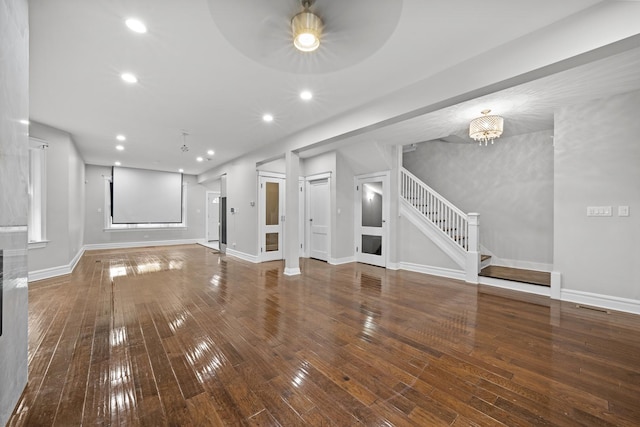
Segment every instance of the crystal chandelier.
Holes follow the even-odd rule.
[[[493,144],[494,140],[499,137],[500,137],[503,132],[503,127],[504,121],[502,117],[495,115],[488,115],[492,110],[487,109],[482,111],[481,112],[482,116],[476,118],[471,121],[469,129],[469,136],[473,139],[479,142],[480,146],[484,142],[485,147],[489,141]]]

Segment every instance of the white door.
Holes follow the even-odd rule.
[[[389,177],[388,173],[356,177],[356,219],[355,223],[356,237],[356,261],[385,267],[387,258],[386,233],[387,227],[386,222],[389,215],[389,203],[388,199]]]
[[[327,261],[329,252],[330,206],[330,199],[329,180],[326,178],[309,182],[308,190],[309,204],[309,256],[320,260]]]
[[[219,240],[219,217],[220,219],[219,193],[209,192],[207,194],[207,241],[211,242]]]
[[[283,178],[260,176],[260,213],[261,234],[260,243],[260,257],[261,261],[279,260],[283,258],[283,233],[285,182]]]

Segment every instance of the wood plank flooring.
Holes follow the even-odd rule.
[[[506,267],[490,265],[482,269],[480,273],[480,276],[495,278],[538,285],[550,287],[551,283],[551,274],[547,272]]]
[[[313,260],[301,260],[302,276],[284,277],[282,262],[250,264],[197,245],[86,252],[73,275],[29,284],[29,381],[8,426],[168,426],[217,426],[240,425],[289,426],[317,425],[352,426],[532,426],[640,426],[640,316],[614,312],[610,315],[539,297],[409,272],[388,270],[356,263],[336,266]]]

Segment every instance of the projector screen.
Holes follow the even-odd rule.
[[[112,224],[157,224],[182,223],[182,173],[177,173],[118,167],[113,167],[112,172],[111,201]]]

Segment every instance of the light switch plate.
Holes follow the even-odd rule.
[[[619,206],[618,209],[618,216],[621,217],[628,217],[630,214],[629,206]]]
[[[587,207],[587,216],[592,217],[608,217],[612,216],[612,207],[610,206],[589,206],[591,207]]]

